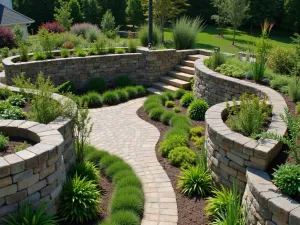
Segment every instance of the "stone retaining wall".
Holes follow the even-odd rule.
[[[300,225],[300,203],[297,202],[289,197],[282,194],[278,191],[276,186],[272,182],[270,178],[267,173],[257,170],[248,167],[247,172],[247,184],[245,192],[243,198],[243,206],[248,209],[248,225]]]
[[[69,171],[71,165],[75,163],[76,159],[74,144],[75,139],[71,120],[67,118],[58,118],[47,125],[41,124],[35,122],[18,120],[14,121],[10,120],[0,120],[0,132],[12,136],[21,136],[32,140],[38,143],[30,148],[12,155],[0,157],[0,217],[5,219],[7,214],[15,213],[20,205],[21,200],[27,200],[38,206],[44,201],[49,202],[48,211],[56,211],[58,204],[58,197],[62,189],[62,185],[65,180],[67,172]],[[70,99],[57,94],[55,94],[51,97],[62,104]],[[0,83],[0,87],[6,87],[15,92],[20,92],[19,88],[8,86]]]
[[[238,97],[244,93],[251,93],[263,97],[267,96],[270,103],[273,107],[272,116],[272,120],[270,125],[268,131],[277,133],[280,135],[284,135],[287,129],[285,124],[280,118],[280,114],[283,114],[286,103],[280,94],[270,88],[253,83],[225,76],[215,72],[206,67],[201,59],[195,62],[195,68],[196,74],[194,92],[200,98],[206,99],[212,107],[206,112],[206,147],[209,158],[209,163],[215,180],[230,187],[234,181],[243,189],[245,188],[247,181],[245,176],[247,167],[252,167],[261,170],[265,170],[271,161],[278,153],[281,148],[281,144],[273,140],[261,139],[256,141],[232,131],[223,121],[226,110],[226,99],[231,100]]]
[[[163,50],[149,50],[146,48],[139,48],[138,53],[105,55],[81,57],[61,58],[41,61],[17,62],[19,60],[19,56],[10,57],[3,60],[6,78],[6,83],[11,86],[12,82],[12,78],[22,73],[23,72],[27,78],[31,78],[34,82],[39,72],[43,72],[46,76],[50,76],[55,85],[59,85],[67,81],[73,81],[78,89],[86,89],[89,79],[93,77],[102,77],[107,81],[109,85],[113,85],[115,78],[121,75],[127,75],[137,84],[149,85],[154,81],[158,80],[160,76],[164,75],[189,54],[197,54],[199,50],[184,50],[176,51],[175,49]]]

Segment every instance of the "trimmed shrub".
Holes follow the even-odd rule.
[[[129,99],[133,99],[137,97],[138,97],[138,93],[136,89],[137,88],[131,87],[125,87],[125,89],[124,90],[128,93]]]
[[[287,163],[278,167],[273,174],[274,178],[273,179],[274,184],[276,185],[283,194],[294,196],[300,193],[300,166]]]
[[[133,84],[132,80],[129,76],[123,75],[122,76],[118,76],[115,81],[115,86],[118,87],[124,87],[131,86]]]
[[[174,112],[170,111],[166,111],[161,115],[160,120],[160,121],[167,125],[169,125],[169,123],[172,118],[172,117],[176,115]]]
[[[160,121],[160,119],[162,115],[165,111],[163,108],[159,107],[151,109],[149,113],[149,117],[153,120],[158,121]]]
[[[119,100],[121,103],[126,102],[129,100],[129,97],[127,92],[123,89],[118,89],[114,91],[118,96]]]
[[[135,176],[134,172],[130,170],[126,170],[122,171],[118,171],[113,177],[112,180],[114,184],[116,184],[120,181],[126,177],[128,177]],[[124,187],[120,188],[123,189],[123,188]],[[127,187],[130,188],[132,187]]]
[[[192,19],[188,17],[184,16],[175,21],[175,23],[173,23],[173,33],[175,48],[178,49],[192,49],[194,46],[196,42],[196,38],[198,33],[202,31],[204,28],[204,21],[202,18],[198,17]]]
[[[99,192],[96,186],[93,182],[89,181],[85,178],[81,178],[76,175],[72,178],[68,178],[63,187],[61,195],[60,207],[59,211],[62,217],[66,219],[71,222],[82,223],[86,221],[91,220],[97,217],[100,210],[99,205],[101,201],[101,197]]]
[[[195,147],[199,149],[203,147],[203,144],[205,140],[205,136],[200,137],[196,136],[194,136],[190,139],[194,142]]]
[[[191,119],[196,120],[204,120],[205,118],[205,114],[209,107],[208,103],[206,101],[199,99],[191,103],[189,107],[188,108],[188,114]]]
[[[170,108],[174,107],[175,104],[174,101],[166,101],[165,104],[166,107]]]
[[[181,105],[186,108],[190,106],[189,105],[193,102],[195,98],[193,93],[189,92],[185,94],[184,94],[180,101]]]
[[[95,91],[101,93],[102,93],[106,90],[107,86],[107,84],[105,80],[102,78],[97,77],[89,79],[88,86],[88,90],[91,91]]]
[[[125,211],[121,210],[123,211],[119,211],[111,215],[111,224],[116,225],[140,225],[140,218],[134,213],[130,211]]]
[[[80,48],[76,48],[74,51],[75,55],[78,57],[86,57],[88,55],[86,51]]]
[[[102,97],[103,99],[103,103],[107,105],[115,105],[119,103],[119,100],[117,92],[113,91],[108,91],[104,93]]]
[[[286,74],[290,74],[293,69],[294,65],[294,61],[293,57],[294,51],[292,48],[285,48],[277,46],[271,50],[268,56],[268,62],[267,60],[268,67],[270,67],[275,73]]]
[[[93,108],[100,107],[102,106],[101,95],[96,92],[89,92],[89,93],[81,97],[82,101],[85,103],[87,103],[89,108]]]
[[[63,26],[63,24],[62,26],[59,22],[55,21],[52,21],[54,22],[47,22],[43,24],[42,25],[39,29],[45,29],[49,32],[54,33],[63,33],[65,30]]]
[[[181,111],[182,110],[178,107],[174,107],[173,110],[175,113],[180,113]]]
[[[115,54],[125,54],[126,52],[127,51],[123,48],[115,48]]]
[[[95,165],[91,162],[83,162],[85,163],[81,163],[74,165],[70,172],[70,176],[73,177],[77,174],[78,176],[82,178],[87,177],[85,178],[89,181],[91,181],[95,184],[98,184],[100,180],[100,177],[99,172]]]
[[[142,188],[142,184],[138,177],[134,174],[131,175],[126,177],[124,177],[120,180],[117,182],[115,187],[118,189],[128,187],[133,187]]]
[[[196,136],[201,137],[204,133],[205,131],[205,127],[201,126],[197,126],[199,127],[194,127],[190,129],[189,133],[191,137]]]
[[[170,151],[168,155],[168,158],[171,164],[175,166],[180,166],[186,163],[189,164],[194,164],[196,161],[196,154],[192,150],[187,147],[181,146],[183,147],[177,147]]]
[[[178,128],[173,128],[169,130],[168,130],[165,135],[164,138],[167,139],[172,136],[175,135],[183,136],[187,138],[188,138],[188,132],[186,130]]]
[[[175,99],[181,99],[184,95],[186,92],[186,91],[182,89],[177,89],[179,90],[175,91]]]
[[[182,170],[180,175],[179,177],[178,188],[180,188],[182,193],[187,195],[191,197],[194,196],[205,196],[211,191],[212,185],[212,178],[208,171],[202,167],[201,166],[197,166],[195,167],[191,167]]]
[[[147,47],[149,43],[148,38],[148,25],[144,24],[146,25],[141,26],[138,32],[138,36],[142,45],[142,46]],[[154,24],[153,25],[153,33],[152,40],[153,46],[154,46],[158,45],[161,41],[161,39],[162,35],[160,30],[158,26]]]
[[[105,170],[106,175],[111,179],[118,173],[118,172],[127,170],[131,171],[132,169],[128,164],[122,161],[118,161],[112,164],[108,167]]]
[[[159,152],[161,152],[164,157],[166,157],[169,155],[170,151],[177,147],[186,146],[188,145],[188,138],[184,135],[172,135],[165,139],[164,140],[164,141],[160,143]]]
[[[111,204],[111,213],[113,214],[118,212],[122,210],[126,210],[131,211],[140,216],[140,218],[143,214],[144,203],[142,199],[138,196],[137,196],[130,194],[128,195],[118,195],[113,197]]]
[[[135,87],[137,94],[138,97],[143,97],[147,95],[147,91],[144,86],[140,85],[139,85]]]
[[[1,26],[0,27],[0,48],[9,47],[7,48],[12,48],[15,44],[15,39],[14,34],[9,28],[5,28]]]

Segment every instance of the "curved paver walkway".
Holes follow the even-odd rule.
[[[142,181],[144,187],[145,199],[145,206],[144,217],[142,221],[142,225],[176,225],[178,220],[176,197],[170,181],[167,175],[156,158],[155,147],[160,135],[156,127],[144,121],[137,116],[136,112],[143,104],[146,98],[138,99],[116,106],[90,110],[91,120],[94,124],[93,130],[90,137],[91,144],[98,148],[108,151],[121,157],[129,163],[134,169]]]

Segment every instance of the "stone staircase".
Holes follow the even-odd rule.
[[[166,76],[160,77],[159,81],[152,84],[152,87],[151,87],[147,89],[149,93],[156,94],[161,94],[166,91],[173,91],[173,92],[179,89],[189,90],[190,88],[190,82],[193,78],[195,74],[194,64],[196,60],[203,58],[203,59],[207,56],[201,55],[189,55],[186,59],[182,61],[180,65],[176,65],[173,70],[169,71]]]

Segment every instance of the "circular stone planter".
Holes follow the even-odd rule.
[[[247,184],[245,192],[243,198],[243,206],[248,209],[248,225],[255,225],[259,224],[264,225],[300,225],[300,203],[294,200],[287,196],[280,193],[277,188],[272,182],[268,174],[264,172],[255,169],[249,168],[247,170]]]
[[[63,154],[64,146],[64,139],[58,130],[54,129],[50,126],[30,121],[20,120],[0,120],[0,132],[5,135],[11,137],[19,137],[28,139],[38,143],[22,151],[2,157],[0,157],[0,217],[3,218],[9,214],[16,212],[21,201],[32,202],[37,206],[41,204],[45,201],[49,203],[48,210],[54,210],[56,205],[57,199],[62,189],[62,185],[66,178],[66,171]]]
[[[215,180],[230,187],[234,181],[243,189],[245,188],[247,183],[246,172],[247,167],[250,167],[261,170],[265,170],[273,158],[277,155],[281,148],[281,144],[276,141],[268,139],[261,139],[257,141],[251,139],[233,131],[224,123],[223,118],[226,108],[226,100],[238,99],[242,94],[247,93],[254,94],[262,98],[267,97],[269,102],[273,106],[272,113],[272,119],[268,131],[275,132],[280,135],[284,135],[287,130],[285,123],[281,120],[280,115],[284,113],[284,108],[287,106],[282,96],[272,89],[267,87],[246,81],[226,76],[213,71],[206,67],[203,60],[197,60],[195,63],[195,85],[194,92],[197,97],[205,99],[213,106],[206,113],[206,147],[208,155],[208,161]]]

